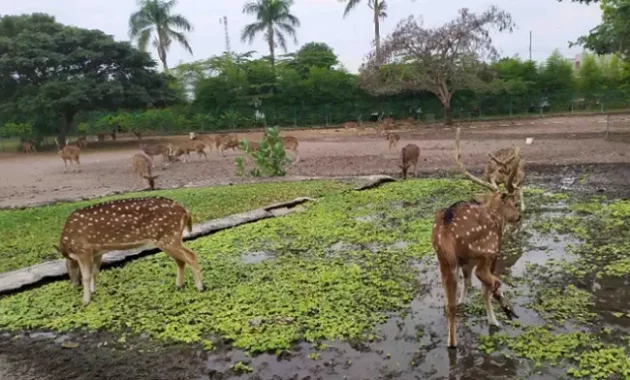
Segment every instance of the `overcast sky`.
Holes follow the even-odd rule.
[[[600,22],[601,12],[598,6],[588,6],[567,2],[559,3],[555,0],[388,0],[388,18],[380,24],[382,36],[389,34],[400,20],[411,14],[423,17],[425,26],[437,26],[455,17],[459,8],[467,7],[476,12],[481,12],[491,5],[495,5],[511,13],[518,27],[513,33],[494,36],[496,45],[504,56],[518,55],[524,58],[528,58],[529,30],[533,32],[532,59],[542,61],[557,47],[565,57],[573,57],[582,50],[578,48],[569,49],[568,42],[586,33]],[[371,12],[364,0],[347,18],[343,19],[344,5],[335,0],[297,0],[291,12],[302,21],[297,33],[299,45],[312,41],[325,42],[332,47],[348,70],[356,72],[371,46],[373,38],[373,25],[371,21]],[[195,29],[189,36],[194,55],[192,56],[174,43],[168,55],[169,66],[200,59],[221,53],[225,50],[223,25],[218,22],[225,15],[228,19],[232,50],[237,51],[255,50],[262,54],[268,53],[261,36],[251,46],[240,41],[240,33],[244,25],[253,21],[252,17],[240,13],[245,0],[180,0],[175,12],[182,14],[191,21]],[[120,40],[128,40],[128,17],[137,7],[135,0],[3,0],[1,14],[14,14],[42,12],[54,15],[59,22],[85,28],[100,29]],[[293,50],[297,47],[291,43],[288,50]],[[157,53],[151,52],[157,60]]]

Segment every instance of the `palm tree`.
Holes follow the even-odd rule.
[[[387,18],[387,4],[385,0],[368,0],[368,5],[373,12],[373,16],[375,39],[376,55],[378,56],[380,52],[380,20]],[[338,0],[341,2],[347,2],[347,4],[344,13],[344,19],[362,0]]]
[[[138,0],[139,10],[131,15],[129,19],[129,34],[132,40],[137,39],[138,48],[143,51],[146,51],[147,45],[153,35],[153,46],[157,48],[159,58],[163,64],[164,70],[168,72],[167,59],[167,53],[173,40],[175,40],[192,54],[192,50],[184,33],[192,31],[193,27],[189,21],[183,16],[179,14],[172,14],[171,11],[177,4],[177,0]]]
[[[275,47],[280,46],[286,53],[287,49],[285,33],[293,37],[295,43],[297,44],[296,32],[295,28],[300,26],[300,20],[289,12],[294,0],[256,0],[247,2],[244,6],[243,13],[256,16],[257,21],[246,26],[242,32],[242,41],[248,40],[251,45],[257,34],[263,32],[270,51],[271,66],[275,66]]]

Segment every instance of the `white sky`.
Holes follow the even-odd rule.
[[[382,36],[389,34],[400,20],[412,14],[422,16],[425,26],[436,26],[455,18],[459,8],[467,7],[476,12],[481,12],[492,4],[511,13],[518,28],[511,34],[496,35],[494,42],[504,56],[518,55],[524,58],[528,57],[529,31],[533,31],[532,59],[542,61],[557,47],[565,57],[572,57],[581,52],[580,48],[569,49],[568,43],[585,34],[600,22],[601,12],[598,6],[587,6],[565,1],[559,3],[555,0],[426,0],[388,0],[388,17],[381,25]],[[300,19],[302,26],[297,30],[299,45],[312,41],[325,42],[332,47],[346,68],[355,73],[370,49],[373,38],[373,27],[370,10],[364,0],[347,18],[343,19],[344,4],[334,0],[297,0],[291,12]],[[244,0],[180,0],[175,12],[186,16],[196,28],[188,37],[193,51],[194,57],[174,43],[168,55],[169,66],[173,67],[179,63],[206,58],[224,52],[224,30],[219,21],[224,15],[228,17],[232,51],[240,52],[255,50],[262,54],[267,54],[267,48],[261,36],[250,46],[239,39],[243,25],[254,21],[252,17],[241,14]],[[128,17],[137,7],[135,0],[26,0],[16,1],[2,0],[1,14],[16,14],[42,12],[54,15],[60,23],[93,29],[100,29],[120,40],[128,40]],[[290,43],[289,52],[299,47]],[[157,60],[157,54],[152,50],[153,55]]]

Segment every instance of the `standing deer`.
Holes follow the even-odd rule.
[[[89,304],[92,295],[96,290],[96,281],[103,254],[109,251],[137,248],[149,243],[153,244],[175,260],[177,267],[176,287],[183,287],[185,264],[189,265],[192,271],[196,287],[200,292],[204,288],[196,254],[185,246],[182,238],[184,229],[192,230],[192,217],[183,206],[173,200],[161,197],[150,198],[138,198],[110,201],[74,211],[66,220],[61,236],[59,246],[55,247],[66,259],[66,267],[72,283],[79,287],[81,279],[83,286],[83,301],[85,305]]]
[[[158,178],[158,175],[154,176],[153,177],[151,167],[152,167],[151,162],[147,156],[139,153],[140,154],[135,154],[132,158],[132,165],[135,171],[143,178],[147,181],[149,186],[151,190],[154,190],[155,183],[154,180]]]
[[[401,161],[403,162],[399,166],[402,171],[402,175],[403,179],[407,178],[408,171],[411,166],[415,167],[414,168],[415,177],[419,176],[417,172],[418,168],[417,165],[418,165],[420,150],[418,146],[414,144],[408,144],[402,148]]]
[[[294,156],[294,159],[292,164],[296,164],[299,160],[299,155],[298,148],[299,144],[298,139],[292,136],[285,136],[283,137],[282,138],[282,143],[285,149],[285,150],[293,152]]]
[[[210,151],[212,150],[212,146],[216,144],[216,139],[213,137],[209,135],[198,135],[194,132],[190,132],[189,135],[190,139],[193,140],[200,141],[204,143]]]
[[[36,146],[36,142],[34,141],[24,141],[22,144],[22,153],[26,153],[28,154],[37,152]]]
[[[172,151],[173,149],[169,146],[163,144],[151,145],[143,143],[139,145],[140,150],[146,154],[150,158],[152,167],[156,167],[154,165],[153,157],[158,155],[162,155],[163,159],[163,165],[171,161]]]
[[[239,146],[239,141],[236,134],[227,134],[225,135],[220,135],[216,136],[215,141],[216,147],[218,152],[224,157],[224,151],[228,149],[236,150]]]
[[[478,200],[458,202],[445,209],[438,210],[435,214],[432,236],[432,245],[437,255],[444,290],[445,288],[448,325],[448,348],[456,348],[456,298],[458,278],[458,267],[462,269],[464,280],[464,286],[458,303],[465,303],[467,288],[471,286],[472,269],[476,267],[475,273],[483,286],[483,297],[489,324],[499,326],[492,308],[490,295],[497,300],[508,318],[518,317],[506,300],[500,288],[502,282],[494,275],[497,257],[500,253],[503,234],[509,224],[519,223],[521,216],[512,184],[516,171],[512,172],[507,182],[507,192],[500,191],[497,186],[474,176],[465,169],[462,163],[459,145],[460,129],[458,128],[456,134],[456,162],[460,171],[475,183],[491,190],[492,193],[481,195]]]
[[[390,152],[393,146],[395,148],[400,139],[400,136],[396,133],[387,133],[386,135],[386,139],[389,143],[389,148]]]
[[[77,171],[79,172],[81,171],[80,158],[80,154],[81,150],[78,146],[69,144],[66,138],[65,144],[62,149],[57,138],[54,139],[54,140],[59,149],[58,153],[64,163],[64,173],[67,172],[68,166],[68,161],[72,167],[75,162],[77,166]]]
[[[190,152],[194,151],[198,153],[198,157],[204,156],[207,161],[207,156],[205,150],[207,147],[205,143],[201,141],[195,140],[191,140],[183,142],[175,149],[171,153],[173,157],[178,158],[183,155],[185,155],[183,162],[187,162],[190,161]]]
[[[525,207],[522,187],[524,182],[525,174],[524,166],[525,162],[520,155],[520,147],[515,146],[501,149],[494,153],[489,154],[489,160],[486,164],[484,174],[486,180],[495,186],[502,184],[507,186],[507,181],[512,171],[516,171],[512,185],[519,193],[520,206],[521,211],[525,211]]]

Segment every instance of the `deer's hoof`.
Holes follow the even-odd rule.
[[[511,306],[507,306],[503,307],[503,310],[509,320],[513,320],[515,318],[519,319],[518,318],[520,317],[516,314]]]

